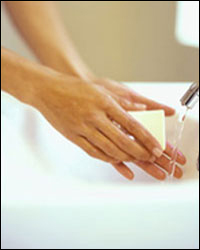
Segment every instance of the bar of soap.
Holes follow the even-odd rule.
[[[139,122],[155,137],[162,147],[163,150],[167,149],[166,148],[166,134],[165,119],[165,115],[163,110],[157,110],[155,111],[139,111],[129,112],[132,117],[133,117]]]

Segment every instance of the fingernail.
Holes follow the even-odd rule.
[[[178,155],[182,158],[186,159],[184,155],[181,151],[178,151]]]
[[[142,104],[135,104],[135,108],[139,110],[146,110],[146,105]]]
[[[125,175],[124,175],[127,179],[132,180],[134,179],[134,174],[130,169],[126,169],[125,171]]]
[[[178,151],[178,153],[182,158],[183,154],[181,151]]]
[[[153,150],[153,154],[158,158],[160,158],[162,156],[163,152],[164,151],[158,148],[154,148]]]

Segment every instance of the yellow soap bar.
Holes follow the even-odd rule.
[[[139,111],[129,112],[132,117],[133,117],[139,122],[155,137],[162,147],[163,150],[167,149],[166,148],[166,135],[165,118],[165,114],[163,110],[157,110],[155,111]]]

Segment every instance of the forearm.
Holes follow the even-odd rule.
[[[67,73],[76,76],[83,76],[90,75],[91,73],[87,66],[83,62],[76,51],[63,25],[59,15],[57,11],[56,4],[52,1],[5,1],[8,10],[15,24],[22,35],[42,63],[63,73]]]
[[[25,103],[36,107],[37,101],[37,97],[40,89],[44,83],[45,75],[50,73],[53,74],[51,71],[49,73],[47,68],[41,66],[31,62],[6,49],[1,48],[1,89],[10,94],[19,100]]]

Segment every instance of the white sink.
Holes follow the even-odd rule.
[[[75,146],[66,140],[59,134],[35,111],[22,105],[3,94],[2,123],[2,248],[6,249],[27,248],[50,248],[60,249],[77,248],[81,249],[85,248],[160,249],[199,249],[199,173],[196,166],[199,150],[199,118],[198,111],[192,112],[186,123],[181,148],[189,160],[184,168],[185,173],[182,180],[160,182],[148,176],[136,166],[131,166],[135,173],[135,180],[131,182],[123,178],[108,164],[92,159]],[[152,91],[150,95],[157,99],[162,98],[154,94],[165,88],[175,96],[181,94],[177,91],[177,86],[149,84],[145,91]],[[174,131],[175,117],[167,119],[167,135],[171,142]],[[144,91],[144,84],[134,86],[139,91]],[[178,86],[182,94],[187,87],[183,84]],[[171,95],[172,103],[176,101]],[[163,95],[162,100],[167,101]]]

